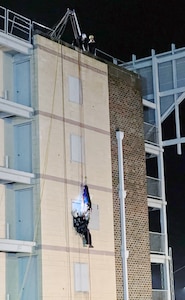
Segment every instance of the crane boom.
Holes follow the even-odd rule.
[[[65,30],[67,24],[69,20],[70,20],[72,27],[74,35],[75,40],[78,41],[82,36],[81,30],[79,25],[78,20],[76,15],[75,10],[70,10],[68,7],[67,11],[63,17],[50,34],[51,39],[60,40]],[[81,46],[84,51],[86,50],[82,42]]]

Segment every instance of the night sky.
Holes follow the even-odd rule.
[[[171,47],[171,42],[175,44],[177,48],[185,46],[185,0],[102,0],[98,1],[70,0],[15,0],[1,0],[1,5],[47,26],[52,27],[63,17],[66,12],[67,8],[75,9],[82,32],[84,32],[88,35],[93,33],[98,48],[124,61],[131,61],[131,55],[134,54],[139,58],[151,55],[151,49],[155,49],[157,53],[169,51]],[[164,158],[166,174],[166,189],[168,205],[167,211],[168,215],[169,246],[172,246],[174,259],[174,270],[175,270],[185,265],[185,207],[184,203],[185,193],[185,146],[183,146],[183,155],[177,155],[176,146],[166,147],[164,154]],[[175,274],[177,294],[176,300],[185,299],[185,290],[183,295],[181,287],[185,286],[185,268]],[[169,135],[174,131],[171,124],[172,115],[165,122],[164,127]],[[181,126],[181,131],[185,137],[185,119]],[[185,112],[185,106],[183,103],[181,109],[181,115]]]

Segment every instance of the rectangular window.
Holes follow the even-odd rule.
[[[27,256],[18,258],[19,278],[19,290],[21,293],[21,297],[18,299],[23,300],[37,300],[38,298],[37,292],[38,288],[37,287],[38,283],[37,274],[37,257],[35,256]]]
[[[20,104],[26,105],[27,106],[31,106],[31,88],[30,69],[30,59],[25,56],[21,55],[15,55],[14,58],[13,70],[14,76],[14,101]]]
[[[14,128],[14,150],[15,148],[14,155],[14,168],[18,170],[28,172],[32,172],[32,127],[31,123],[21,123],[23,124],[15,125]]]
[[[69,76],[68,80],[69,88],[69,101],[76,103],[77,103],[81,104],[82,102],[81,91],[81,86],[79,78],[74,77],[70,76]]]
[[[33,190],[32,188],[28,188],[26,189],[16,190],[15,193],[16,216],[15,219],[16,235],[16,239],[21,240],[29,241],[33,241],[34,236],[33,219]]]
[[[75,263],[74,266],[74,277],[75,291],[78,292],[88,292],[89,290],[89,271],[88,264],[84,263]]]
[[[95,230],[99,230],[99,206],[96,204],[92,203],[92,208],[91,212],[89,225],[89,229]]]
[[[71,154],[71,161],[76,162],[82,163],[83,161],[83,156],[84,158],[83,151],[83,141],[82,137],[77,135],[71,134],[70,142]]]

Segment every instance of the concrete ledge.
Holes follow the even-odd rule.
[[[27,118],[31,118],[33,115],[33,108],[23,105],[17,103],[12,101],[6,100],[5,99],[0,97],[0,118],[5,118],[11,116],[19,116]]]
[[[33,184],[33,180],[35,177],[36,176],[32,173],[20,171],[13,169],[2,167],[0,167],[0,183],[4,184],[11,183],[15,182],[16,183]]]
[[[37,246],[35,242],[27,241],[18,240],[6,239],[0,239],[0,252],[15,252],[28,253],[32,253],[33,251],[33,247]]]
[[[31,54],[31,52],[33,48],[32,44],[31,44],[13,36],[6,34],[2,32],[0,32],[0,45],[4,47],[4,51],[8,51],[13,50],[20,53],[27,54],[27,55]]]

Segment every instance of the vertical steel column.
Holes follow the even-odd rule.
[[[156,110],[156,120],[158,128],[159,140],[159,146],[158,167],[158,175],[161,181],[161,192],[162,200],[160,221],[161,223],[161,231],[164,235],[165,243],[165,251],[164,270],[164,275],[165,289],[167,289],[167,300],[171,300],[170,282],[169,267],[168,243],[167,222],[165,194],[165,185],[164,170],[163,149],[162,138],[161,117],[160,104],[159,87],[158,66],[157,58],[156,57],[155,52],[156,51],[152,50],[152,63],[153,73],[154,93],[154,97],[157,109]]]
[[[179,108],[179,104],[177,103],[178,95],[176,92],[174,95],[174,100],[175,108],[174,106],[175,112],[175,118],[176,136],[178,141],[177,146],[177,154],[181,155],[182,153],[182,147],[180,141],[179,143],[181,136],[180,129],[180,125]],[[175,49],[175,45],[173,44],[171,44],[172,56],[172,67],[173,85],[173,89],[176,89],[177,87],[177,75],[176,64],[176,60],[174,58]]]

